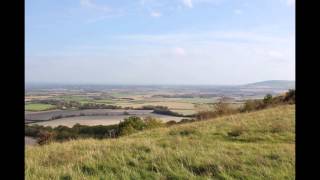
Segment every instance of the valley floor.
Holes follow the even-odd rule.
[[[172,126],[168,128],[153,129],[117,139],[101,140],[88,139],[84,140],[77,140],[61,143],[54,143],[42,146],[26,146],[25,175],[26,179],[148,179],[295,179],[295,105],[285,105],[251,113],[245,113],[222,117],[211,120]]]

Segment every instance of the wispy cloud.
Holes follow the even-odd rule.
[[[161,13],[156,11],[152,11],[150,14],[150,16],[155,17],[159,17],[163,15]]]
[[[182,0],[183,5],[189,8],[192,8],[193,6],[192,0]]]

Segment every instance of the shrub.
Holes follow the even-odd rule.
[[[196,114],[195,117],[199,120],[204,120],[219,117],[217,116],[226,115],[232,114],[238,112],[240,111],[237,109],[232,108],[229,103],[226,102],[226,98],[221,98],[218,102],[214,104],[214,110],[201,111]]]
[[[180,119],[182,120],[178,122],[180,123],[188,123],[196,121],[195,119]]]
[[[120,122],[118,128],[120,136],[121,135],[127,135],[133,133],[133,132],[143,130],[145,127],[146,126],[144,122],[140,117],[135,116],[131,116],[129,117],[124,119],[124,121]]]
[[[163,122],[162,124],[161,120],[159,120],[153,117],[147,117],[144,119],[145,127],[145,128],[150,129],[154,128],[161,127],[163,126]]]
[[[265,105],[261,100],[247,100],[244,105],[244,106],[240,108],[240,112],[248,112],[256,110],[262,109],[266,106]]]
[[[172,120],[167,122],[166,121],[166,125],[170,126],[173,125],[177,124],[177,122]]]
[[[231,105],[225,101],[225,98],[221,98],[215,105],[215,111],[217,115],[224,115],[233,113],[235,110],[229,106]]]
[[[54,133],[45,131],[41,131],[39,134],[38,144],[42,145],[47,144],[53,141],[55,133],[54,135]]]
[[[105,126],[101,125],[95,126],[89,126],[77,124],[76,124],[71,128],[64,126],[59,126],[54,128],[41,126],[37,125],[31,126],[26,125],[25,128],[25,135],[37,138],[44,142],[48,142],[48,134],[52,133],[55,136],[52,136],[50,140],[62,141],[72,139],[85,138],[89,137],[96,138],[106,138],[117,137],[118,135],[117,128],[118,130],[118,125],[111,125]]]
[[[295,90],[293,89],[289,89],[289,91],[285,94],[284,101],[290,103],[295,103]]]
[[[121,129],[119,129],[119,135],[121,136],[125,135],[129,135],[137,132],[138,130],[133,127],[132,126],[131,124],[127,124],[126,126],[121,127]]]
[[[272,103],[272,98],[273,98],[271,94],[268,94],[264,97],[263,102],[263,103],[267,105]]]
[[[196,118],[199,120],[203,120],[217,117],[218,116],[216,112],[212,111],[201,111],[197,113]]]
[[[118,131],[119,135],[128,135],[134,133],[138,131],[141,131],[145,129],[150,129],[160,127],[164,126],[163,125],[163,123],[159,120],[155,118],[151,117],[147,117],[142,120],[140,117],[132,116],[129,117],[124,119],[124,121],[120,122],[118,126]]]

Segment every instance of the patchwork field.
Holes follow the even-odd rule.
[[[249,89],[236,87],[194,86],[183,86],[179,87],[173,86],[168,87],[156,86],[108,86],[102,87],[86,86],[72,87],[57,89],[47,89],[29,90],[26,94],[25,99],[26,103],[25,108],[25,119],[27,123],[37,121],[48,121],[46,122],[36,122],[45,125],[51,125],[56,126],[60,124],[69,126],[75,123],[80,122],[84,124],[99,124],[97,123],[108,124],[118,122],[123,116],[125,112],[131,112],[128,114],[143,116],[150,114],[152,110],[134,112],[130,110],[124,110],[127,108],[141,108],[147,106],[163,106],[168,107],[170,111],[178,113],[182,115],[191,115],[201,111],[214,110],[215,106],[214,104],[219,101],[222,97],[228,99],[227,102],[235,108],[239,108],[246,99],[257,98],[262,98],[270,89],[255,89],[251,87]],[[164,121],[171,120],[177,121],[182,118],[178,118],[167,116],[160,116]],[[87,109],[90,104],[98,107]],[[72,116],[84,116],[86,117],[69,117]],[[117,115],[110,118],[109,115]],[[81,110],[85,105],[85,110]],[[50,123],[49,120],[55,120]],[[106,106],[101,108],[100,105]],[[273,91],[278,93],[278,90]]]
[[[111,116],[85,116],[75,117],[63,118],[55,120],[41,122],[33,123],[29,124],[32,125],[34,124],[46,126],[56,127],[60,125],[71,127],[76,124],[78,123],[82,125],[94,126],[95,125],[110,125],[117,124],[121,121],[130,116],[131,115],[115,115]],[[139,117],[145,117],[149,116],[154,117],[161,120],[162,122],[173,121],[179,121],[182,119],[188,119],[190,118],[181,117],[177,117],[162,115],[153,114],[149,113],[151,114],[140,114]]]
[[[25,112],[25,117],[26,121],[46,121],[50,120],[54,117],[58,116],[62,118],[62,117],[79,116],[95,116],[99,115],[101,116],[105,115],[110,116],[115,116],[124,115],[124,113],[128,113],[130,115],[147,115],[153,112],[151,111],[153,110],[126,110],[118,109],[120,110],[108,109],[89,109],[87,110],[55,110],[39,112]]]

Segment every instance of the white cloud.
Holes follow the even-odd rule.
[[[159,17],[163,15],[161,13],[156,11],[152,11],[150,14],[150,16],[155,17]]]
[[[237,10],[234,10],[234,13],[238,15],[243,14],[243,11],[239,9],[235,9]]]
[[[290,6],[295,6],[295,0],[287,0],[287,5]]]
[[[179,56],[183,56],[187,54],[186,53],[185,49],[180,47],[177,47],[173,49],[174,54]]]
[[[189,8],[192,8],[193,6],[192,0],[182,0],[183,5]]]

